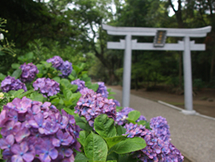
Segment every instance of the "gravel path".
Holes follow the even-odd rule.
[[[148,121],[153,117],[160,116],[166,118],[170,127],[171,138],[172,143],[187,157],[194,162],[215,162],[215,120],[208,119],[198,116],[193,115],[193,116],[184,115],[179,111],[150,100],[139,97],[131,94],[130,97],[130,107],[141,112],[141,114],[145,116]],[[114,89],[111,90],[117,93],[113,96],[120,102],[122,101],[122,91]]]

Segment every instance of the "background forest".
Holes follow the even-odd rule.
[[[177,28],[197,28],[212,25],[212,30],[205,38],[195,39],[196,43],[206,43],[206,51],[200,52],[192,52],[192,60],[193,86],[197,88],[215,88],[215,0],[48,0],[1,0],[0,11],[0,30],[4,35],[5,39],[0,42],[0,73],[6,74],[14,68],[10,66],[14,63],[32,62],[36,63],[43,59],[47,59],[57,55],[71,62],[75,65],[84,63],[85,69],[89,71],[89,75],[95,80],[101,80],[108,84],[113,85],[122,84],[123,60],[123,51],[119,50],[108,50],[106,46],[107,41],[118,41],[124,37],[118,37],[108,36],[105,31],[101,28],[101,24],[107,24],[115,26],[138,27],[154,27]],[[177,89],[183,89],[183,63],[182,52],[164,51],[133,51],[132,60],[132,83],[131,87],[137,89],[144,87],[148,89],[163,85]],[[138,39],[138,42],[153,42],[153,37],[133,37],[133,39]],[[177,42],[180,38],[169,38],[165,41],[169,43]]]

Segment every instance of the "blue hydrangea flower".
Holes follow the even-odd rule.
[[[137,151],[133,153],[134,157],[144,162],[170,162],[174,161],[181,162],[183,161],[183,157],[180,152],[180,151],[175,148],[170,142],[170,139],[165,141],[165,140],[162,139],[162,135],[160,138],[159,133],[157,136],[157,131],[153,130],[154,129],[150,130],[146,129],[145,126],[140,125],[131,123],[125,125],[126,131],[125,135],[126,134],[128,138],[139,137],[143,138],[144,139],[146,143],[146,147],[143,149],[139,151]]]
[[[60,84],[55,81],[49,78],[38,78],[33,84],[34,90],[38,90],[45,96],[51,96],[56,95],[60,90],[59,85]]]
[[[1,88],[3,92],[9,92],[10,90],[14,90],[16,91],[20,89],[24,89],[22,90],[27,91],[26,85],[19,80],[20,79],[15,79],[14,77],[8,76],[1,82]]]
[[[71,73],[72,71],[72,63],[68,62],[70,61],[67,61],[63,62],[59,68],[59,70],[63,73],[59,76],[62,76],[64,78],[68,77]]]
[[[115,120],[116,116],[116,106],[112,99],[109,100],[101,95],[102,94],[96,94],[94,91],[87,88],[85,88],[80,91],[80,92],[82,95],[77,103],[77,104],[75,107],[75,113],[78,113],[80,117],[81,116],[84,116],[89,123],[90,126],[93,126],[94,122],[94,120],[98,115],[103,114],[107,114],[108,116],[109,117]]]
[[[21,81],[27,83],[25,82],[29,82],[33,81],[36,76],[37,73],[39,73],[39,71],[36,66],[32,63],[28,63],[28,64],[25,63],[19,67],[22,69],[22,73],[20,77]]]
[[[155,117],[151,119],[150,123],[150,127],[155,131],[156,135],[164,141],[170,140],[170,136],[169,125],[167,124],[167,120],[164,118],[160,116],[156,117]]]
[[[52,63],[52,66],[58,70],[59,70],[60,67],[63,63],[63,61],[61,57],[59,56],[54,56],[54,57],[47,60],[47,62]]]
[[[98,84],[99,86],[97,91],[96,92],[101,94],[103,97],[107,98],[109,93],[108,92],[106,87],[104,83],[105,82],[98,82]]]
[[[21,98],[23,99],[16,98],[11,102],[4,106],[1,112],[0,117],[0,126],[2,127],[1,132],[2,137],[0,140],[0,148],[3,149],[3,158],[7,161],[27,161],[25,162],[40,161],[44,162],[53,161],[70,161],[75,158],[76,152],[75,154],[74,150],[80,151],[81,144],[76,140],[79,136],[80,128],[77,126],[73,116],[68,114],[63,110],[60,112],[55,106],[48,102],[42,103],[38,101],[33,101],[25,97]]]
[[[114,99],[113,101],[116,105],[116,106],[120,107],[120,102]]]
[[[63,73],[59,75],[62,77],[65,78],[69,76],[71,74],[72,70],[72,63],[71,63],[68,61],[63,61],[63,59],[59,56],[54,56],[54,57],[47,60],[47,62],[52,63],[52,66],[58,70],[59,70]]]
[[[86,88],[85,83],[85,82],[79,79],[77,79],[73,81],[72,80],[71,84],[74,84],[78,86],[78,89],[75,91],[78,92],[83,89]]]

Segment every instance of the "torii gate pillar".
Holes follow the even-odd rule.
[[[191,29],[184,29],[162,28],[148,28],[126,27],[114,27],[106,25],[103,25],[103,29],[107,30],[107,34],[114,35],[126,36],[125,40],[120,40],[120,42],[108,42],[107,47],[109,49],[120,49],[125,50],[124,59],[123,82],[123,92],[122,107],[129,107],[130,97],[130,92],[131,72],[132,50],[166,50],[179,51],[183,51],[184,75],[184,87],[185,109],[181,112],[188,115],[191,115],[197,113],[193,109],[192,84],[192,79],[191,56],[191,51],[205,51],[205,44],[197,44],[196,45],[194,41],[190,41],[190,37],[205,37],[207,33],[211,31],[211,26],[201,28]],[[166,31],[166,36],[175,37],[184,37],[183,41],[179,41],[178,43],[168,43],[161,47],[156,46],[152,43],[137,43],[137,40],[132,40],[132,36],[155,36],[158,31]]]

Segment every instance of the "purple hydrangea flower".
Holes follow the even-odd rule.
[[[85,83],[85,82],[79,79],[77,79],[73,81],[72,80],[71,84],[74,84],[78,86],[78,89],[75,91],[78,92],[83,89],[86,88]]]
[[[155,117],[151,119],[150,123],[150,127],[155,131],[156,135],[164,141],[170,140],[170,136],[169,125],[167,123],[166,119],[160,116],[156,117]]]
[[[96,92],[101,94],[103,97],[107,98],[109,93],[108,92],[106,87],[104,83],[105,82],[98,82],[98,84],[99,86],[97,91]]]
[[[3,149],[3,158],[8,161],[24,161],[28,162],[37,161],[45,162],[58,161],[70,161],[75,158],[75,154],[74,150],[80,151],[81,144],[76,140],[79,136],[80,128],[77,126],[73,116],[68,114],[63,110],[60,112],[55,106],[48,102],[42,103],[38,101],[33,101],[25,97],[21,98],[23,99],[16,98],[11,102],[4,106],[2,111],[0,115],[0,125],[2,128],[0,133],[4,137],[0,141],[0,148]]]
[[[8,76],[1,82],[1,88],[3,92],[9,92],[10,90],[14,90],[16,91],[20,89],[24,89],[22,90],[27,91],[26,85],[19,80],[20,79],[15,79],[14,77]]]
[[[39,73],[39,71],[36,66],[32,63],[28,63],[28,64],[25,63],[19,67],[22,69],[22,73],[20,77],[21,81],[27,83],[25,82],[29,82],[33,81],[37,73]]]
[[[45,96],[51,96],[56,95],[60,90],[59,85],[60,84],[55,81],[49,78],[45,79],[47,78],[38,78],[33,84],[34,90],[40,90],[41,93]]]
[[[64,78],[68,77],[71,73],[72,71],[72,63],[68,62],[70,61],[67,61],[63,62],[59,68],[59,70],[63,73],[59,76],[62,76]]]
[[[35,156],[34,151],[30,150],[28,145],[26,141],[23,141],[23,142],[19,144],[15,144],[11,147],[11,151],[13,154],[12,158],[11,156],[11,161],[21,162],[24,161],[29,162],[33,161],[34,157]],[[32,145],[31,146],[32,148]]]
[[[120,102],[114,99],[113,101],[116,105],[116,106],[120,107]]]
[[[122,111],[117,112],[116,117],[116,122],[118,125],[122,125],[126,124],[127,120],[126,120],[128,116],[128,115],[131,111],[135,111],[134,110],[133,108],[126,107],[121,110]],[[139,122],[141,120],[146,120],[146,118],[142,115],[141,115],[136,122]]]
[[[114,119],[115,121],[116,115],[116,106],[112,99],[109,100],[101,95],[102,94],[96,94],[94,91],[87,88],[85,88],[80,91],[80,92],[82,95],[77,103],[77,104],[75,108],[75,113],[78,113],[80,117],[81,116],[84,116],[89,123],[90,126],[93,126],[94,122],[94,120],[98,115],[103,114],[107,114],[108,116],[109,117]]]
[[[139,151],[134,152],[134,157],[135,157],[144,162],[150,161],[159,162],[170,162],[174,161],[181,162],[183,161],[183,157],[180,152],[180,151],[175,148],[170,142],[170,140],[165,140],[167,141],[162,140],[159,135],[156,134],[156,131],[146,129],[145,126],[140,125],[131,123],[125,125],[126,131],[127,129],[126,134],[128,138],[139,137],[143,138],[144,139],[146,143],[146,147],[143,149]]]
[[[54,57],[47,60],[47,62],[52,63],[53,67],[55,67],[58,71],[60,67],[63,63],[63,61],[61,57],[59,56],[54,56]]]
[[[59,76],[62,76],[64,78],[68,77],[71,73],[72,71],[72,63],[71,63],[68,61],[63,61],[63,59],[59,56],[54,56],[54,57],[47,60],[47,62],[52,63],[53,67],[56,68],[56,69],[61,71],[63,73]]]

